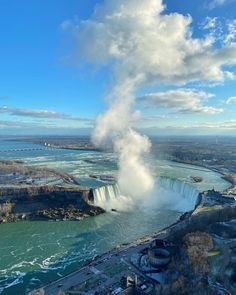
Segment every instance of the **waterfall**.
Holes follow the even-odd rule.
[[[187,182],[172,178],[166,177],[159,177],[158,180],[158,185],[163,188],[172,192],[176,193],[181,196],[182,200],[179,200],[179,206],[177,207],[182,207],[183,210],[186,209],[186,211],[191,210],[195,207],[198,198],[199,192],[194,186],[188,183]]]
[[[143,196],[143,200],[137,199],[139,200],[132,199],[126,196],[123,196],[117,184],[112,185],[108,185],[97,188],[93,190],[94,201],[93,202],[95,206],[99,206],[106,210],[116,209],[120,210],[124,210],[128,208],[133,208],[133,205],[143,204],[142,202],[150,203],[151,205],[159,207],[164,204],[166,206],[171,209],[175,209],[182,212],[193,210],[196,204],[199,193],[197,189],[189,183],[176,179],[165,177],[158,177],[155,187],[155,190],[151,196]],[[153,204],[153,197],[155,200],[155,205]]]
[[[94,200],[94,205],[104,208],[109,202],[114,200],[120,197],[121,195],[119,188],[117,184],[113,184],[115,185],[108,185],[97,188],[93,190]]]

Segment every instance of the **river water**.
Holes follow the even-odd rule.
[[[157,192],[152,196],[145,196],[142,205],[134,204],[131,209],[114,212],[109,211],[105,214],[80,221],[67,221],[59,222],[47,221],[22,222],[0,225],[0,294],[7,295],[21,295],[32,289],[36,288],[77,269],[86,260],[111,249],[120,244],[130,242],[147,235],[152,234],[176,221],[181,214],[187,209],[186,204],[191,204],[188,200],[188,187],[192,193],[194,189],[201,191],[214,188],[221,191],[230,185],[223,180],[219,174],[206,169],[194,166],[158,160],[154,154],[147,161],[151,161],[153,173],[156,178],[166,179],[164,184],[171,187],[158,188],[157,182]],[[77,179],[80,184],[90,187],[98,188],[107,185],[107,183],[90,177],[91,174],[108,175],[116,176],[117,169],[116,158],[113,153],[105,153],[90,151],[77,151],[45,148],[37,151],[9,151],[13,149],[32,148],[42,147],[38,145],[21,142],[0,141],[0,159],[19,159],[24,160],[26,164],[36,166],[44,166],[56,169],[60,171],[70,173]],[[200,176],[204,179],[201,183],[191,183],[190,176]],[[188,182],[188,186],[182,184]]]

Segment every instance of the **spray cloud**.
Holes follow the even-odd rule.
[[[105,113],[98,116],[93,134],[93,142],[100,147],[108,142],[112,142],[114,150],[118,156],[119,171],[118,176],[118,183],[123,194],[141,196],[153,188],[154,182],[149,169],[143,158],[145,154],[149,152],[151,144],[147,137],[141,135],[131,128],[131,119],[133,115],[133,106],[137,92],[140,87],[162,84],[184,84],[194,81],[223,81],[225,77],[234,77],[229,71],[224,71],[223,66],[236,63],[236,44],[230,44],[221,48],[213,49],[214,39],[209,34],[202,38],[193,38],[190,26],[192,20],[189,15],[185,16],[178,13],[164,14],[165,8],[161,0],[106,0],[101,4],[97,5],[90,19],[84,20],[73,26],[73,33],[77,42],[80,62],[101,67],[105,66],[111,69],[115,82],[113,88],[108,96],[109,106]]]
[[[123,195],[131,197],[141,197],[146,193],[152,190],[154,183],[152,176],[148,167],[143,158],[144,155],[149,152],[151,145],[147,137],[141,135],[135,131],[130,126],[130,119],[132,115],[131,107],[135,100],[135,95],[136,83],[138,83],[139,78],[130,79],[128,76],[124,81],[115,86],[111,94],[112,99],[110,108],[104,114],[100,115],[97,119],[95,128],[93,132],[93,140],[96,145],[101,146],[108,141],[112,141],[113,149],[118,157],[118,165],[119,169],[117,182],[121,192]]]

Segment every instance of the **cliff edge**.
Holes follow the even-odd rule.
[[[10,161],[0,161],[0,223],[10,222],[20,220],[80,220],[88,216],[92,216],[103,213],[103,209],[91,205],[90,200],[92,200],[93,193],[91,189],[80,186],[73,177],[67,174],[60,173],[51,169],[38,168],[25,166],[22,162]]]

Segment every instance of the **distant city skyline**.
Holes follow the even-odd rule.
[[[0,55],[0,135],[86,135],[91,133],[97,115],[106,110],[107,103],[105,98],[113,82],[113,78],[110,66],[111,60],[124,53],[114,42],[123,29],[128,36],[136,30],[140,33],[152,24],[148,23],[148,8],[152,9],[151,4],[162,3],[159,0],[150,0],[147,8],[145,0],[128,0],[122,17],[122,0],[88,0],[84,1],[74,0],[21,0],[0,0],[0,34],[1,38]],[[187,0],[177,1],[165,0],[162,4],[166,7],[157,14],[157,19],[169,14],[169,18],[160,20],[160,27],[155,29],[156,36],[137,41],[144,53],[151,48],[153,42],[160,45],[160,50],[153,55],[156,76],[149,75],[150,82],[138,89],[136,102],[133,106],[134,114],[132,121],[133,126],[148,135],[236,135],[236,0],[208,0],[191,1]],[[97,55],[91,63],[87,60],[83,63],[83,57],[91,58],[92,54],[83,52],[83,46],[77,44],[79,38],[89,44],[90,38],[98,40],[96,44],[97,48],[109,47],[110,60],[105,60],[102,50],[97,50]],[[135,5],[143,5],[147,23],[128,23],[129,15],[139,14],[134,10]],[[99,44],[99,36],[103,32],[89,26],[90,22],[97,26],[101,25],[110,30],[108,34],[117,33],[112,39],[107,38],[107,44]],[[186,56],[184,63],[179,61],[180,56]],[[77,36],[85,32],[89,33],[81,38]],[[124,49],[130,54],[128,47]],[[127,39],[127,44],[133,41]],[[182,41],[181,34],[185,36]],[[117,28],[113,31],[113,25]]]

